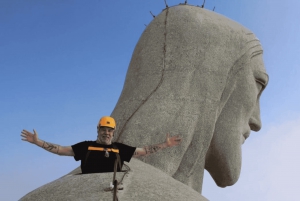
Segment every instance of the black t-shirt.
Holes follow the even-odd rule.
[[[90,146],[97,147],[110,148],[114,148],[113,145],[105,145],[96,143],[96,141],[84,141],[71,146],[73,150],[75,155],[74,158],[76,161],[81,160],[81,166],[82,172],[83,174],[88,173],[114,172],[114,165],[116,157],[116,154],[113,152],[109,152],[109,157],[105,157],[105,151],[90,151],[86,161],[86,156],[88,151],[88,147]],[[136,148],[120,143],[115,142],[116,147],[118,148],[122,166],[124,161],[129,162]],[[118,166],[118,171],[120,171],[119,168]]]

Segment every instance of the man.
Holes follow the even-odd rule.
[[[96,141],[87,141],[81,142],[71,146],[62,146],[55,144],[47,142],[38,138],[37,131],[33,130],[34,133],[24,130],[21,132],[22,140],[35,144],[40,147],[52,153],[60,155],[69,156],[74,156],[76,161],[81,160],[81,168],[83,174],[88,173],[114,172],[114,164],[116,157],[115,153],[119,153],[122,167],[124,161],[129,162],[132,156],[134,157],[145,156],[156,152],[160,150],[168,147],[172,147],[180,144],[181,140],[180,136],[175,136],[171,137],[167,134],[165,142],[160,144],[147,146],[140,148],[132,147],[118,142],[112,143],[116,126],[115,120],[111,117],[107,116],[103,116],[100,120],[97,127],[98,136]],[[119,167],[117,171],[120,171]]]

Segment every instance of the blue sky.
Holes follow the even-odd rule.
[[[0,0],[0,127],[0,139],[2,145],[0,149],[1,170],[0,177],[0,200],[17,200],[28,192],[65,174],[80,165],[71,157],[63,157],[51,154],[34,145],[21,141],[20,133],[22,129],[36,129],[41,139],[62,145],[71,145],[83,140],[94,140],[96,136],[96,125],[100,117],[111,113],[120,95],[133,50],[145,27],[152,19],[149,10],[157,16],[165,6],[163,0],[142,1],[138,0],[116,1],[93,0],[89,1],[53,0],[35,1]],[[296,0],[281,1],[277,0],[218,0],[206,0],[205,8],[211,10],[215,7],[215,11],[236,21],[253,31],[260,40],[263,46],[265,66],[270,78],[269,84],[261,98],[261,112],[263,127],[260,132],[251,134],[243,146],[243,165],[240,179],[234,186],[221,189],[214,184],[209,175],[205,174],[202,194],[210,200],[297,200],[300,194],[296,187],[300,177],[297,171],[300,167],[299,153],[300,106],[299,102],[300,70],[300,40],[299,36],[300,2]],[[183,0],[166,0],[170,6],[185,2]],[[203,5],[201,0],[189,0],[188,3],[194,5]]]

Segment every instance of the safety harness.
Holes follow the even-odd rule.
[[[115,143],[112,143],[113,148],[109,148],[97,147],[90,146],[88,147],[88,151],[85,158],[84,166],[85,166],[88,158],[91,151],[105,151],[105,157],[109,157],[109,152],[111,152],[115,153],[116,157],[116,159],[114,163],[114,171],[113,180],[112,182],[114,187],[113,188],[113,201],[117,201],[118,200],[117,195],[118,186],[119,184],[117,180],[116,179],[117,166],[119,165],[119,167],[120,171],[122,167],[121,162],[120,156],[119,154],[119,150]]]

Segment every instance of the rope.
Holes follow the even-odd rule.
[[[113,195],[113,201],[117,201],[119,200],[117,194],[117,193],[119,189],[119,185],[122,184],[123,180],[124,179],[126,174],[131,170],[129,166],[125,164],[124,165],[126,168],[126,170],[121,179],[118,183],[118,180],[116,178],[116,174],[118,170],[118,164],[119,166],[120,171],[122,171],[122,166],[120,156],[117,152],[116,155],[116,159],[114,165],[114,169],[113,180],[112,182],[114,187],[113,188],[109,187],[103,190],[106,191],[112,191]],[[113,146],[116,150],[117,148],[115,144],[114,143]],[[122,190],[121,188],[120,190]]]
[[[128,165],[124,164],[123,164],[126,168],[126,170],[123,175],[119,182],[118,183],[116,179],[115,181],[114,179],[114,182],[116,181],[116,185],[115,183],[112,184],[114,184],[114,188],[113,189],[109,187],[104,189],[104,191],[109,192],[107,191],[112,191],[113,195],[113,201],[119,201],[117,194],[118,190],[122,190],[123,189],[118,189],[119,184],[123,184],[122,183],[125,177],[129,172],[130,170],[131,172],[131,168]]]

